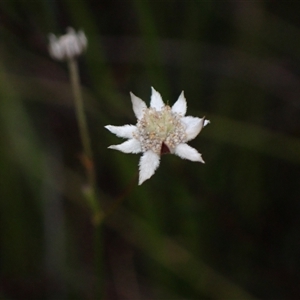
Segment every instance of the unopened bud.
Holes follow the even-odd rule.
[[[49,37],[50,44],[49,45],[49,52],[51,57],[57,60],[65,60],[74,58],[82,54],[85,49],[86,49],[87,45],[87,39],[83,31],[79,31],[77,34],[73,28],[69,27],[66,31],[68,32],[66,34],[56,38],[55,34],[50,34]]]

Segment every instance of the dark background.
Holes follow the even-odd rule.
[[[107,1],[85,0],[1,0],[0,5],[0,258],[0,299],[298,299],[300,292],[300,217],[300,98],[300,3],[296,1],[153,1],[147,0]],[[203,154],[205,165],[182,160],[172,155],[163,155],[160,167],[151,179],[138,186],[137,177],[139,155],[129,155],[106,148],[122,141],[104,129],[105,125],[136,124],[129,94],[130,90],[149,104],[151,85],[160,92],[164,100],[173,104],[184,89],[188,105],[188,116],[205,116],[212,121],[190,145]],[[88,50],[79,60],[82,87],[96,165],[99,204],[106,213],[117,200],[122,203],[97,227],[93,221],[93,210],[82,194],[85,181],[84,169],[80,159],[82,154],[67,66],[50,58],[48,52],[48,33],[63,34],[68,26],[84,30],[88,40]]]

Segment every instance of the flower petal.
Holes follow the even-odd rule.
[[[189,141],[193,139],[200,133],[203,128],[204,127],[210,123],[210,121],[205,119],[205,117],[201,118],[187,116],[182,118],[181,119],[182,123],[186,125],[186,129],[187,139],[185,140]]]
[[[186,134],[187,138],[186,141],[189,141],[195,138],[200,132],[204,126],[204,121],[205,123],[204,117],[201,119],[196,117],[186,116],[188,117],[184,117],[181,119],[182,123],[186,126]]]
[[[144,101],[138,97],[136,96],[131,92],[130,93],[131,99],[133,107],[133,110],[137,119],[141,119],[144,113],[144,110],[148,108],[147,107]]]
[[[180,144],[175,147],[175,154],[182,158],[183,159],[187,159],[193,161],[198,161],[204,163],[200,153],[195,149],[184,143]]]
[[[124,142],[124,143],[117,145],[112,145],[107,148],[112,149],[118,150],[125,153],[138,153],[142,152],[141,148],[140,143],[138,140],[134,139],[130,139],[130,140]]]
[[[186,100],[184,94],[184,92],[182,91],[177,101],[176,101],[172,107],[172,111],[182,115],[183,117],[186,114],[187,106]]]
[[[158,167],[160,162],[160,156],[150,150],[147,150],[143,155],[140,160],[139,165],[140,174],[139,175],[139,185],[141,185],[144,181],[148,179],[153,175],[155,171]]]
[[[203,127],[207,126],[206,125],[210,124],[210,120],[206,120],[205,118],[204,125]]]
[[[165,105],[159,92],[158,92],[152,87],[151,86],[152,92],[150,104],[151,107],[157,109],[155,110],[160,111],[163,106]]]
[[[111,132],[119,137],[124,138],[132,139],[133,137],[133,133],[136,129],[137,130],[136,126],[132,125],[116,126],[108,125],[104,127],[107,129]]]

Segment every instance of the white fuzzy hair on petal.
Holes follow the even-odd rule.
[[[129,140],[124,142],[124,143],[117,145],[112,145],[107,148],[112,149],[120,151],[126,153],[138,153],[142,152],[141,149],[141,147],[139,141],[135,139],[131,139]]]
[[[132,139],[133,137],[133,132],[137,130],[136,126],[132,125],[130,125],[116,126],[108,125],[104,127],[109,130],[111,132],[119,137],[123,138]]]
[[[172,107],[172,111],[179,114],[183,116],[185,116],[187,108],[187,105],[186,100],[184,94],[183,90],[179,97],[177,101],[176,101]]]
[[[152,151],[151,150],[147,150],[143,155],[140,160],[139,165],[140,174],[139,175],[139,185],[141,185],[144,181],[148,179],[154,174],[160,163],[160,156]]]
[[[131,99],[134,113],[137,118],[137,119],[141,119],[143,116],[145,109],[147,109],[147,107],[144,101],[138,97],[136,96],[131,92],[130,93]]]
[[[204,161],[202,158],[201,154],[195,149],[184,143],[177,145],[175,149],[175,154],[182,158],[183,159],[187,159],[193,161],[198,161],[204,163]]]
[[[157,92],[152,86],[151,88],[152,92],[150,104],[151,107],[157,109],[155,110],[160,111],[165,105],[159,92]]]
[[[204,118],[201,118],[188,116],[181,119],[182,123],[186,126],[186,137],[187,135],[186,141],[189,141],[193,139],[199,134],[202,129],[204,125]]]

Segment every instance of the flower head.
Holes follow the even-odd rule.
[[[165,105],[160,94],[153,87],[150,105],[148,109],[145,102],[130,92],[134,112],[137,118],[137,125],[114,126],[110,125],[104,126],[110,131],[120,137],[129,139],[122,144],[109,146],[109,148],[121,151],[125,153],[143,153],[139,165],[140,172],[139,177],[139,185],[152,176],[159,165],[161,154],[170,153],[178,155],[181,158],[204,163],[200,153],[195,149],[189,146],[187,142],[195,138],[200,132],[209,122],[205,117],[201,118],[185,116],[187,108],[186,100],[182,91],[178,99],[172,107]]]
[[[52,58],[59,60],[64,60],[73,58],[78,56],[83,53],[87,46],[87,39],[83,31],[79,31],[77,34],[73,28],[70,27],[66,29],[67,33],[58,38],[54,34],[50,34],[49,37],[50,44],[49,45],[49,52]]]

